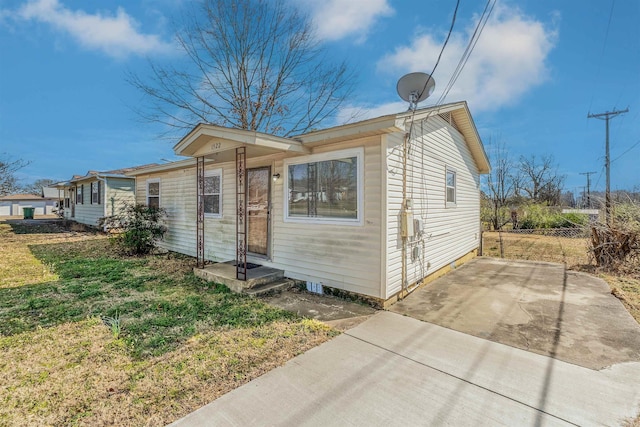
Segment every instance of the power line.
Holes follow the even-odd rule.
[[[491,3],[492,0],[488,0],[466,48],[461,57],[453,73],[451,78],[442,93],[436,104],[441,104],[444,100],[454,85],[466,64],[480,37],[483,30],[492,12],[497,0],[495,0]]]
[[[640,140],[638,141],[626,150],[617,157],[615,159],[611,160],[611,164],[612,163],[624,156],[627,153],[633,149],[637,146],[640,145]]]
[[[578,173],[581,175],[586,175],[587,179],[587,184],[586,188],[587,192],[587,206],[590,207],[591,207],[590,195],[590,175],[597,173],[596,171],[591,171],[593,172],[588,172]]]
[[[598,67],[596,75],[596,82],[600,75],[602,63],[607,43],[608,37],[614,9],[615,4],[615,0],[612,0],[608,21],[605,33],[605,36],[600,57],[598,63]],[[592,91],[592,95],[589,107],[590,112],[592,105],[595,94],[595,91]]]
[[[455,24],[458,10],[460,2],[460,0],[457,0],[449,30],[435,64],[433,68],[431,73],[425,83],[423,88],[418,95],[418,99],[420,98],[426,89],[429,83],[433,78],[433,74],[437,68],[451,35]]]
[[[613,111],[596,114],[589,113],[587,117],[590,118],[595,118],[605,120],[606,124],[606,146],[605,150],[606,184],[605,204],[606,214],[606,221],[608,225],[610,222],[610,213],[611,209],[610,190],[610,151],[609,128],[609,120],[614,117],[620,114],[623,114],[629,111],[628,108],[624,110],[613,110]]]

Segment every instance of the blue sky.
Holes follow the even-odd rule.
[[[597,171],[592,177],[594,189],[604,189],[605,121],[587,119],[587,114],[629,108],[629,113],[611,119],[612,189],[630,189],[640,185],[640,35],[640,2],[636,0],[524,0],[498,2],[465,68],[444,101],[467,100],[488,152],[495,141],[502,141],[513,155],[553,155],[566,179],[565,189],[578,192],[587,180],[580,172]],[[98,1],[44,0],[20,1],[0,0],[0,153],[32,161],[19,175],[25,185],[39,178],[63,180],[91,169],[106,170],[173,159],[172,142],[158,139],[161,127],[142,122],[132,110],[143,105],[143,98],[125,79],[127,72],[148,73],[147,59],[166,62],[181,60],[173,45],[174,19],[191,6],[187,0]],[[355,115],[364,119],[407,109],[394,90],[398,78],[409,71],[431,72],[450,24],[455,0],[298,0],[297,4],[313,18],[319,37],[335,58],[348,60],[357,70],[356,91],[333,125]],[[486,2],[462,0],[452,36],[435,73],[436,91],[421,107],[437,101],[451,76]]]

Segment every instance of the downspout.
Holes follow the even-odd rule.
[[[408,287],[407,278],[407,268],[406,257],[408,236],[405,230],[406,215],[408,206],[407,193],[407,168],[408,146],[408,142],[410,137],[410,133],[405,133],[403,145],[403,159],[402,182],[402,205],[400,226],[402,239],[402,248],[401,255],[402,259],[401,270],[401,295],[400,299],[402,299],[406,296]]]

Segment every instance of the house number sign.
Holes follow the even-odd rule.
[[[222,142],[215,142],[211,144],[211,151],[216,151],[221,149],[222,147]]]

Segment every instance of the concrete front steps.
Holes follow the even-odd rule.
[[[255,296],[278,292],[290,288],[295,284],[294,280],[288,279],[284,277],[284,271],[263,266],[247,269],[247,280],[244,281],[236,279],[236,272],[235,261],[229,261],[227,262],[211,264],[202,269],[196,268],[193,270],[195,275],[205,280],[216,283],[224,284],[233,291],[239,293],[244,293]]]

